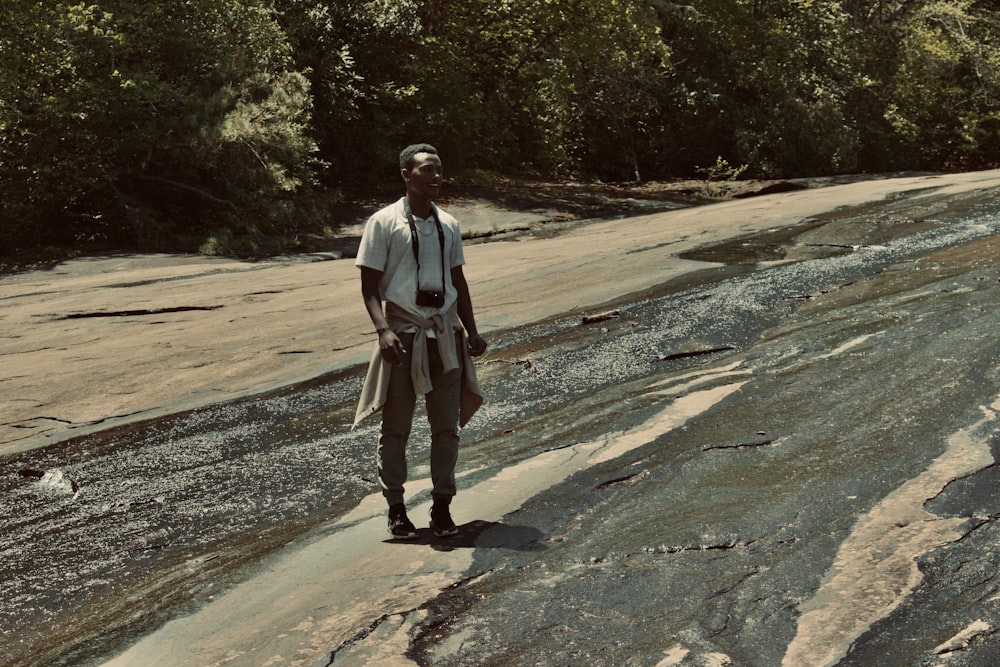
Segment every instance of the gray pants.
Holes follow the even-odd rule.
[[[407,352],[402,365],[393,367],[386,402],[383,408],[381,434],[377,450],[377,459],[380,486],[389,506],[404,501],[404,484],[407,478],[406,446],[411,430],[416,398],[410,374],[410,355],[414,334],[401,334],[400,338]],[[456,494],[455,469],[458,453],[459,408],[462,373],[460,369],[447,373],[442,373],[442,364],[435,340],[428,340],[430,369],[433,389],[425,398],[427,415],[431,433],[431,474],[433,486],[432,494],[435,499],[449,499]]]

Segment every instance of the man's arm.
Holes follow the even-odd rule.
[[[401,364],[406,351],[397,335],[390,328],[384,315],[383,307],[379,285],[383,272],[370,268],[361,266],[361,284],[364,303],[371,320],[379,334],[379,345],[383,359],[387,362],[396,365]]]
[[[487,348],[487,342],[479,335],[475,320],[471,299],[467,282],[464,276],[463,267],[459,265],[451,269],[452,284],[456,287],[458,295],[457,306],[458,315],[468,335],[468,343],[472,356],[478,356],[484,354]]]

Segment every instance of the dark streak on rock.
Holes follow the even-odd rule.
[[[759,573],[759,570],[754,569],[754,570],[748,572],[730,585],[717,591],[708,597],[709,600],[715,599],[731,592],[738,588],[745,582],[753,576]]]
[[[722,445],[708,446],[703,448],[702,451],[741,449],[745,449],[761,447],[772,445],[777,439],[768,439],[766,440],[747,443],[740,443],[728,445]]]
[[[331,667],[335,664],[338,653],[363,640],[377,630],[379,626],[393,616],[402,616],[404,620],[413,612],[423,609],[432,609],[435,600],[431,600],[414,609],[397,612],[390,614],[384,614],[376,619],[334,648],[329,655],[329,660],[324,667]],[[447,627],[454,619],[456,615],[452,612],[431,620],[421,625],[418,639],[427,635],[442,627]],[[456,590],[465,586],[469,583],[479,579],[492,571],[490,571],[469,576],[453,583],[443,589],[443,593]]]
[[[90,312],[82,313],[74,313],[58,317],[59,320],[66,320],[96,318],[129,317],[138,316],[156,315],[170,313],[197,311],[210,311],[219,309],[223,307],[222,305],[216,305],[214,306],[183,306],[152,309],[141,309],[117,311]]]
[[[384,614],[376,619],[347,639],[331,651],[329,659],[325,667],[330,667],[335,663],[337,654],[344,649],[358,642],[363,640],[373,632],[392,615],[402,614],[404,617],[414,610],[410,610],[405,612],[400,612],[397,614]]]
[[[638,475],[638,473],[634,473],[625,476],[613,479],[600,483],[596,488],[601,489],[607,488],[614,485],[622,483],[632,479]]]
[[[32,418],[9,424],[5,423],[4,426],[10,426],[16,428],[36,428],[33,426],[27,425],[31,422],[42,421],[49,421],[69,425],[73,425],[72,421],[67,420],[55,417],[46,416],[42,416],[32,417]]]
[[[733,346],[724,346],[720,347],[701,350],[674,353],[665,355],[661,355],[658,359],[661,362],[707,355],[737,349]]]
[[[806,243],[805,246],[808,247],[829,247],[852,250],[856,248],[857,246],[843,244],[825,243]]]

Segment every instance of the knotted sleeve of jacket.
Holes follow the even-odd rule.
[[[461,371],[463,375],[461,391],[459,423],[463,428],[483,403],[483,396],[461,324],[455,307],[428,320],[388,301],[386,308],[386,318],[393,331],[398,333],[410,328],[416,327],[411,353],[410,371],[415,393],[422,396],[432,391],[428,345],[435,339],[444,372]],[[385,404],[393,366],[382,358],[378,341],[376,341],[357,408],[353,428],[366,418],[379,412]],[[427,329],[434,329],[437,339],[427,337]],[[455,331],[460,333],[456,340]]]

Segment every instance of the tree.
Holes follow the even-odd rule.
[[[162,239],[185,238],[188,247],[211,235],[211,227],[227,228],[251,241],[256,234],[290,232],[296,201],[290,196],[311,180],[314,144],[306,133],[310,107],[308,82],[290,67],[290,47],[267,1],[171,0],[156,3],[104,2],[101,6],[64,2],[46,3],[18,0],[5,6],[4,69],[26,72],[17,87],[26,92],[4,91],[1,159],[2,163],[0,230],[12,242],[23,242],[44,229],[53,242],[101,237],[116,243],[138,241],[150,247]]]
[[[670,51],[661,36],[657,15],[650,3],[621,1],[589,6],[587,17],[564,46],[564,69],[552,73],[552,80],[558,84],[550,91],[554,99],[559,99],[558,90],[566,91],[568,98],[554,108],[562,111],[562,123],[575,131],[574,147],[569,156],[578,168],[569,172],[597,176],[606,180],[642,180],[644,174],[655,173],[663,135],[667,131],[664,92],[671,74]]]
[[[425,37],[412,54],[405,74],[416,86],[413,110],[433,134],[439,135],[460,166],[531,176],[562,177],[599,175],[617,179],[633,177],[642,151],[645,119],[655,117],[658,82],[667,67],[667,54],[651,6],[639,0],[608,0],[596,3],[582,0],[509,0],[505,2],[453,0],[424,6],[420,17]]]
[[[292,45],[295,69],[309,77],[314,104],[314,120],[311,133],[316,139],[326,164],[320,174],[321,180],[329,187],[370,187],[385,179],[398,180],[398,171],[391,168],[402,146],[413,141],[413,124],[406,120],[418,91],[418,82],[409,73],[409,59],[421,49],[422,32],[417,3],[413,0],[290,0],[280,3],[279,19]]]
[[[863,53],[870,54],[863,66],[871,85],[855,91],[857,113],[868,148],[864,167],[873,170],[912,168],[969,168],[995,165],[1000,121],[997,92],[1000,57],[997,47],[998,25],[994,10],[969,0],[943,2],[939,0],[912,0],[882,3],[878,13],[862,6],[854,6],[855,20],[865,28]]]
[[[748,164],[748,175],[770,177],[840,172],[855,168],[859,147],[856,129],[844,111],[845,99],[855,83],[855,66],[849,21],[836,0],[729,0],[696,4],[690,11],[662,10],[663,32],[673,52],[676,74],[671,82],[672,106],[667,112],[675,128],[674,160],[665,166],[672,171],[688,172],[715,163],[718,157],[735,164]]]
[[[17,246],[95,242],[159,249],[204,247],[207,252],[264,252],[269,238],[293,238],[326,223],[316,188],[331,202],[340,190],[399,186],[394,157],[407,142],[430,141],[446,154],[449,173],[488,173],[519,178],[623,180],[691,176],[723,165],[756,177],[784,177],[860,170],[973,168],[994,165],[1000,146],[998,87],[1000,23],[993,0],[692,0],[473,0],[169,0],[141,3],[120,0],[5,0],[0,12],[0,255]]]
[[[107,174],[115,152],[103,139],[113,131],[114,99],[118,87],[114,77],[113,53],[123,39],[104,14],[93,6],[11,0],[0,8],[0,91],[0,232],[0,242],[10,247],[27,243],[68,241],[101,225],[101,212],[94,193],[108,188]]]

